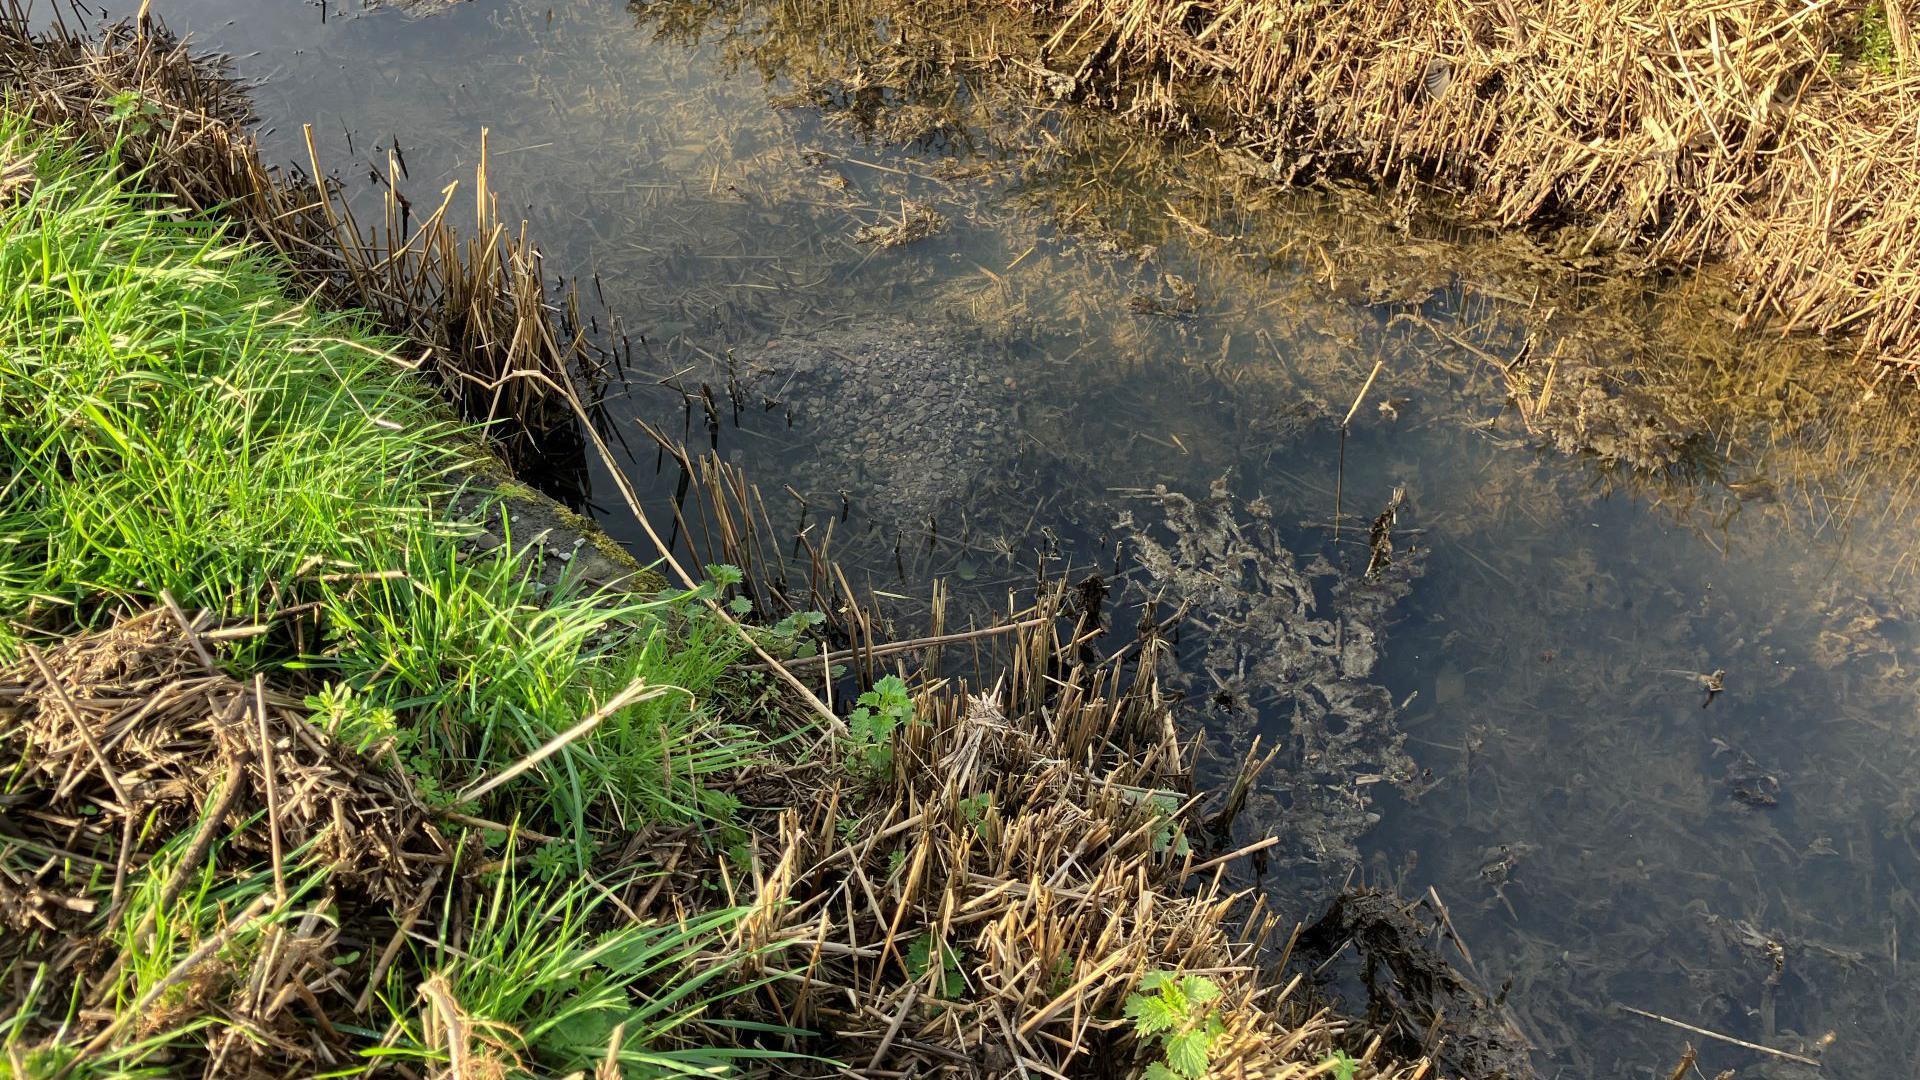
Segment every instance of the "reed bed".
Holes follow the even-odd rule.
[[[1300,977],[1283,975],[1285,934],[1259,903],[1221,884],[1233,853],[1205,859],[1183,841],[1200,821],[1203,800],[1192,792],[1191,756],[1176,734],[1157,685],[1119,665],[1070,665],[1064,589],[1055,589],[1041,605],[1038,620],[991,652],[1011,659],[1000,682],[983,694],[939,688],[920,697],[914,724],[901,730],[887,783],[876,785],[812,765],[783,778],[812,795],[764,821],[740,933],[747,948],[792,941],[786,957],[811,954],[805,970],[763,990],[774,1017],[825,1033],[830,1054],[877,1075],[935,1075],[976,1069],[975,1075],[1125,1075],[1154,1063],[1156,1052],[1125,1017],[1128,1001],[1153,971],[1202,976],[1217,988],[1220,1030],[1208,1062],[1208,1075],[1262,1077],[1323,1076],[1338,1047],[1351,1049],[1362,1075],[1420,1077],[1426,1067],[1398,1065],[1358,1028],[1314,1008]]]
[[[399,190],[404,162],[392,155],[376,222],[364,225],[326,172],[309,136],[309,173],[285,173],[265,166],[247,126],[255,119],[245,89],[227,74],[218,58],[197,54],[148,15],[87,33],[63,24],[40,34],[30,29],[27,0],[0,3],[0,94],[12,111],[103,150],[111,147],[127,172],[194,211],[215,212],[241,236],[276,251],[294,286],[333,307],[371,312],[385,330],[405,337],[416,350],[407,359],[437,381],[465,418],[485,424],[513,464],[531,466],[542,442],[574,423],[569,394],[590,399],[609,357],[588,339],[574,296],[549,296],[542,256],[524,230],[503,219],[488,180],[485,139],[470,192],[451,185],[431,211],[418,212]]]
[[[1920,362],[1920,182],[1920,81],[1914,80],[1904,1],[1634,0],[1539,2],[1484,0],[1351,4],[1325,0],[1011,0],[1040,19],[1036,32],[1054,93],[1120,108],[1164,126],[1221,130],[1260,155],[1282,181],[1334,175],[1440,188],[1458,195],[1473,220],[1553,231],[1570,255],[1617,249],[1667,268],[1723,267],[1739,287],[1745,320],[1780,333],[1803,331],[1835,339],[1862,356],[1914,369]]]

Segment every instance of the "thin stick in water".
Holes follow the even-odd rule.
[[[1740,1039],[1682,1022],[1665,1016],[1616,1003],[1617,1007],[1629,1013],[1669,1025],[1695,1034],[1754,1051],[1789,1060],[1817,1068],[1822,1064],[1819,1060]]]

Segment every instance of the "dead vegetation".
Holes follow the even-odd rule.
[[[284,174],[263,164],[248,126],[255,119],[245,89],[226,74],[218,58],[198,55],[152,18],[106,26],[97,34],[62,26],[40,34],[31,29],[24,0],[0,3],[0,87],[10,108],[99,149],[116,146],[126,169],[140,171],[145,185],[197,211],[216,211],[245,238],[278,251],[294,285],[335,307],[370,311],[382,330],[404,338],[422,370],[437,380],[465,418],[485,423],[515,466],[531,465],[541,442],[565,431],[575,419],[566,395],[592,387],[603,375],[608,356],[590,342],[572,294],[558,303],[548,292],[541,254],[526,233],[503,219],[488,181],[485,144],[470,194],[449,186],[438,205],[421,212],[396,189],[406,167],[399,153],[390,153],[383,203],[371,228],[360,222],[308,141],[310,173]]]
[[[13,975],[12,1011],[27,1009],[35,997],[78,1000],[81,1022],[65,1032],[66,1048],[35,1053],[40,1037],[8,1040],[15,1076],[60,1075],[209,1012],[222,1019],[204,1045],[206,1075],[282,1075],[341,1063],[353,1052],[329,1016],[348,1024],[377,964],[372,955],[357,969],[334,961],[373,918],[406,909],[451,875],[456,846],[432,819],[402,773],[344,749],[281,692],[239,681],[213,663],[218,644],[162,608],[68,641],[0,671],[0,719],[9,782],[4,799],[0,910],[8,928],[0,959]],[[272,885],[199,927],[208,936],[183,943],[179,923],[214,879],[224,883],[263,867]],[[314,866],[326,867],[327,899],[296,904],[287,880]],[[237,959],[229,946],[268,925],[273,943]],[[175,960],[158,975],[138,971],[150,956]],[[176,960],[166,946],[192,945]]]
[[[782,1048],[845,1062],[859,1075],[1117,1075],[1151,1063],[1154,1049],[1121,1014],[1145,975],[1159,970],[1202,977],[1218,988],[1212,1076],[1316,1076],[1341,1047],[1365,1063],[1357,1075],[1416,1078],[1427,1069],[1395,1065],[1362,1030],[1312,1007],[1310,990],[1265,951],[1276,925],[1258,903],[1223,886],[1224,869],[1241,851],[1206,858],[1184,840],[1204,801],[1192,794],[1191,764],[1153,679],[1065,663],[1063,592],[1010,640],[1005,678],[987,694],[932,687],[897,734],[886,776],[850,771],[832,750],[750,770],[736,782],[748,802],[769,807],[748,818],[749,844],[729,853],[693,834],[644,830],[594,872],[610,876],[621,863],[654,868],[618,890],[615,905],[632,924],[684,923],[719,903],[747,912],[692,968],[745,961],[738,980],[751,989],[705,1020],[811,1031]],[[3,958],[19,978],[83,1002],[77,1023],[10,1043],[16,1063],[66,1071],[200,1019],[212,1021],[171,1059],[176,1075],[291,1075],[367,1062],[366,1016],[408,939],[431,940],[422,912],[440,912],[437,940],[468,943],[485,916],[476,821],[424,803],[377,745],[364,755],[341,745],[286,694],[235,680],[214,663],[229,632],[158,609],[28,657],[0,674],[0,723],[8,753],[0,902],[10,927]],[[478,1076],[460,1061],[501,1063],[484,1024],[468,1021],[444,974],[409,974],[427,1041],[446,1050],[445,1076]],[[177,906],[207,894],[207,881],[254,884],[179,941]],[[174,935],[164,971],[140,973],[142,951],[161,930]],[[373,1070],[421,1076],[402,1061]]]
[[[1384,1075],[1421,1075],[1388,1063],[1358,1030],[1312,1009],[1310,994],[1261,951],[1276,927],[1259,903],[1223,888],[1221,873],[1234,854],[1205,859],[1184,838],[1203,808],[1191,792],[1190,762],[1151,679],[1134,680],[1115,667],[1062,666],[1057,607],[1012,641],[1005,678],[990,693],[940,692],[921,698],[915,723],[902,729],[890,782],[868,785],[829,765],[788,773],[782,780],[812,794],[766,821],[753,877],[757,892],[746,930],[754,944],[786,939],[815,954],[802,980],[768,989],[778,1016],[826,1034],[829,1053],[878,1075],[1120,1075],[1153,1062],[1152,1051],[1122,1016],[1127,999],[1151,971],[1205,976],[1223,991],[1215,1007],[1225,1027],[1209,1062],[1214,1076],[1305,1077],[1344,1045]]]
[[[1282,181],[1338,174],[1440,187],[1461,195],[1470,217],[1503,225],[1566,227],[1563,246],[1574,256],[1622,246],[1669,267],[1722,264],[1739,282],[1746,319],[1776,332],[1807,331],[1844,340],[1859,354],[1910,368],[1920,364],[1920,219],[1920,152],[1910,134],[1920,120],[1920,90],[1910,77],[1904,2],[1864,4],[1849,0],[1783,5],[1762,0],[1554,5],[1485,0],[1455,4],[1274,3],[1269,0],[1017,0],[1040,18],[1041,54],[1059,95],[1111,105],[1165,126],[1228,129]]]

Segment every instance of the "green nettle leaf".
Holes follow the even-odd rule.
[[[557,1041],[569,1046],[605,1050],[621,1017],[617,1011],[604,1008],[590,1008],[567,1014],[554,1025],[551,1032]]]
[[[1204,1075],[1208,1067],[1211,1036],[1203,1030],[1191,1030],[1169,1037],[1166,1042],[1166,1060],[1169,1067],[1181,1077],[1198,1078]]]
[[[1134,1021],[1136,1032],[1144,1037],[1170,1030],[1177,1026],[1182,1018],[1181,1014],[1172,1008],[1168,1002],[1157,996],[1135,995],[1127,1000],[1125,1008],[1127,1017]]]
[[[1185,976],[1180,983],[1185,995],[1195,1004],[1205,1004],[1220,998],[1220,989],[1210,980],[1196,976]]]
[[[849,765],[871,778],[883,778],[890,770],[893,758],[890,742],[897,728],[914,720],[912,699],[903,680],[895,676],[888,676],[876,682],[874,688],[857,697],[857,707],[848,718],[848,736],[845,741]]]
[[[1186,994],[1178,981],[1169,980],[1160,988],[1160,996],[1174,1014],[1184,1020],[1190,1009],[1190,1003]]]
[[[909,972],[917,979],[925,976],[931,961],[931,934],[923,934],[910,943],[906,958],[906,962]]]
[[[1158,1037],[1165,1059],[1148,1067],[1145,1075],[1163,1080],[1198,1080],[1206,1074],[1217,1041],[1225,1035],[1226,1026],[1217,1009],[1209,1006],[1223,996],[1217,984],[1202,976],[1153,971],[1141,977],[1140,991],[1127,997],[1123,1014],[1132,1021],[1136,1035],[1142,1038]]]

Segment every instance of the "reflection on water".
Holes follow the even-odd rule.
[[[1138,594],[1148,583],[1117,523],[1156,484],[1199,499],[1214,486],[1264,508],[1309,583],[1316,557],[1351,576],[1368,562],[1367,524],[1402,487],[1401,536],[1426,552],[1369,677],[1387,687],[1420,780],[1368,785],[1379,822],[1359,839],[1365,881],[1445,899],[1478,977],[1506,1000],[1552,1075],[1666,1075],[1688,1035],[1620,1008],[1650,1011],[1758,1042],[1824,1054],[1835,1075],[1915,1075],[1920,979],[1900,945],[1920,916],[1920,777],[1908,573],[1904,421],[1861,373],[1766,364],[1783,347],[1727,334],[1705,282],[1646,294],[1597,256],[1588,278],[1541,277],[1534,247],[1455,231],[1350,191],[1290,195],[1259,184],[1259,164],[1193,152],[952,75],[953,44],[873,17],[879,2],[614,5],[600,0],[493,0],[344,14],[299,0],[178,0],[159,12],[257,77],[270,157],[303,161],[303,120],[351,186],[399,147],[418,201],[471,171],[481,128],[491,129],[491,183],[525,211],[552,264],[624,321],[604,329],[630,343],[632,388],[608,407],[652,498],[673,490],[632,418],[715,444],[879,589],[919,597],[936,574],[983,604],[1031,581],[1035,566],[1115,569]],[[1702,1067],[1799,1076],[1791,1062],[1708,1042]],[[1337,425],[1378,363],[1378,375],[1341,441]],[[1649,480],[1581,448],[1658,467]],[[1255,703],[1278,726],[1285,702]]]

